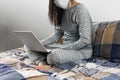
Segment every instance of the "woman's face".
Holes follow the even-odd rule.
[[[70,0],[54,0],[54,4],[59,7],[63,9],[66,9],[68,6],[68,4]]]

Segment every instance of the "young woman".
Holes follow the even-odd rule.
[[[83,59],[87,59],[91,57],[92,53],[92,34],[91,29],[92,23],[91,18],[88,11],[84,5],[74,0],[49,0],[49,17],[52,25],[53,24],[55,27],[55,34],[43,40],[42,39],[42,43],[46,46],[57,42],[58,40],[63,39],[63,42],[59,45],[61,45],[61,47],[54,49],[53,49],[51,53],[50,53],[46,56],[47,62],[48,64],[63,63],[71,61],[75,61]],[[36,58],[36,62],[38,61],[39,63],[39,58],[38,54],[34,54],[34,58]]]

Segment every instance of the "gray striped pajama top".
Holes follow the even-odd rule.
[[[53,51],[49,54],[48,54],[47,58],[47,62],[50,64],[61,63],[72,61],[74,62],[75,61],[83,59],[90,58],[92,54],[92,34],[91,29],[92,25],[91,18],[88,11],[84,5],[82,4],[78,4],[73,7],[69,9],[67,9],[66,8],[65,13],[63,17],[62,22],[60,26],[55,27],[55,33],[51,36],[50,36],[47,38],[41,41],[44,45],[48,45],[52,44],[56,42],[63,37],[64,39],[63,44],[60,44],[64,46],[62,47],[57,49],[51,50]],[[37,59],[38,55],[38,53],[36,56]],[[35,59],[35,56],[34,57]]]

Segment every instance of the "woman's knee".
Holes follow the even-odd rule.
[[[90,51],[85,53],[86,59],[87,59],[91,58],[92,54],[92,53],[91,49]]]
[[[60,63],[60,56],[58,52],[58,49],[53,50],[49,55],[48,53],[47,60],[48,64],[51,64]]]

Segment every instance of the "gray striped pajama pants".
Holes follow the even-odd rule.
[[[47,55],[47,60],[48,64],[63,63],[71,61],[74,62],[82,59],[86,59],[90,58],[92,54],[92,50],[91,49],[85,50],[84,49],[78,50],[72,50],[58,49],[53,49],[55,50],[51,50],[53,51]],[[26,46],[25,48],[26,52],[28,52],[28,56],[29,56],[31,60],[36,61],[34,62],[38,63],[46,57],[46,56],[41,55],[44,53],[39,53],[30,51]]]

